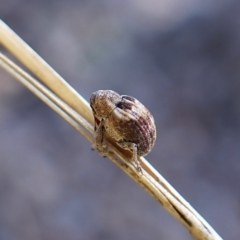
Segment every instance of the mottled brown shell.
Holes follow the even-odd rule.
[[[95,126],[103,119],[105,120],[104,127],[108,134],[118,142],[131,142],[137,144],[137,156],[143,156],[149,153],[152,149],[154,145],[156,138],[156,129],[153,117],[146,107],[142,104],[136,99],[132,97],[124,95],[121,96],[115,92],[111,90],[100,90],[92,94],[90,101],[94,113],[95,119]]]

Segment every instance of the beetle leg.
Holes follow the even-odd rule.
[[[102,119],[99,124],[96,128],[95,133],[95,146],[98,151],[104,156],[107,156],[108,152],[108,148],[107,143],[104,132],[105,132],[105,130],[104,125],[105,121],[106,120]]]
[[[140,167],[140,162],[138,160],[137,148],[137,144],[133,143],[134,142],[118,141],[117,144],[124,149],[131,151],[133,153],[131,161],[132,161],[134,166],[136,167],[139,172],[142,172],[141,165]]]

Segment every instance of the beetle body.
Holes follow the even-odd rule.
[[[136,99],[130,96],[125,95],[121,95],[111,90],[100,90],[93,93],[90,99],[91,108],[92,108],[95,120],[95,132],[96,146],[100,152],[108,151],[105,148],[107,144],[104,139],[104,131],[106,131],[122,148],[127,149],[133,152],[133,160],[137,160],[137,156],[143,156],[149,153],[152,149],[156,140],[156,129],[153,117],[146,107]]]

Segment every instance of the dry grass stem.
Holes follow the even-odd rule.
[[[31,72],[34,75],[41,80],[41,83],[17,66],[2,54],[0,56],[0,65],[37,96],[41,99],[75,128],[92,143],[94,143],[93,126],[93,116],[88,102],[84,99],[66,82],[33,50],[2,21],[0,19],[0,43],[24,64]],[[110,149],[109,158],[140,185],[156,198],[159,203],[179,221],[186,227],[195,239],[202,240],[218,240],[222,239],[212,228],[184,199],[143,157],[139,158],[140,163],[143,170],[142,173],[137,171],[130,161],[131,156],[130,152],[124,150],[117,146],[113,140],[108,137]]]
[[[85,137],[91,142],[93,143],[94,139],[93,138],[93,129],[92,125],[87,122],[83,117],[74,111],[64,102],[53,93],[50,90],[40,83],[34,78],[24,71],[9,59],[0,52],[0,65],[8,72],[38,97],[56,112],[71,125],[77,130]]]

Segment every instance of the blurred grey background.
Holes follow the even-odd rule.
[[[111,89],[123,94],[134,96],[149,108],[155,119],[158,132],[158,137],[155,147],[147,158],[211,225],[226,240],[240,240],[240,60],[240,1],[226,0],[112,0],[108,1],[88,0],[47,0],[43,1],[31,0],[0,0],[0,17],[31,46],[85,98],[89,99],[92,92],[101,89]],[[149,195],[115,166],[111,161],[102,158],[96,151],[92,151],[89,143],[63,120],[2,69],[0,69],[0,240],[41,240],[118,239],[133,240],[158,239],[185,240],[192,239],[188,232]]]

